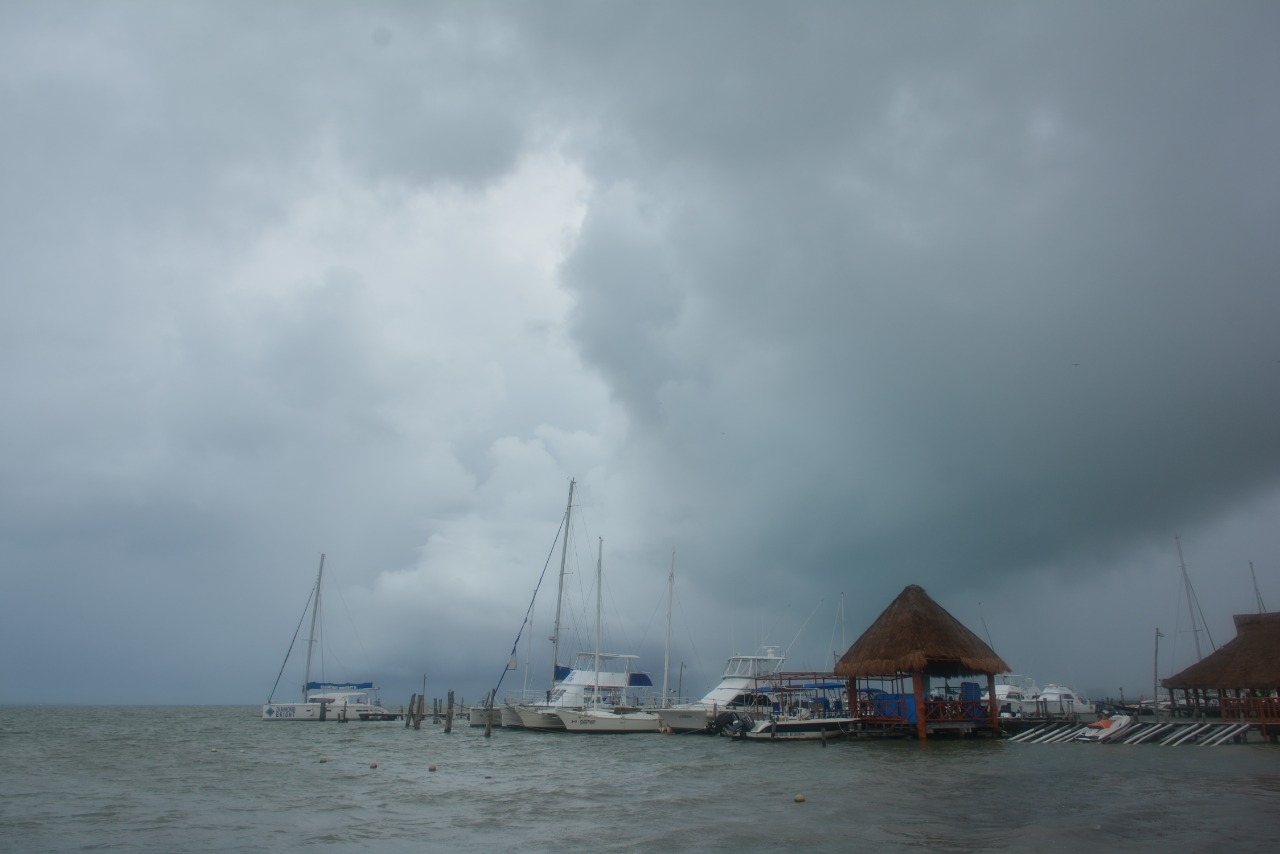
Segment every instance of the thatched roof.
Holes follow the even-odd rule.
[[[848,678],[885,676],[922,670],[929,676],[968,676],[1006,672],[1011,668],[984,642],[933,600],[918,585],[908,585],[837,662],[834,673]]]
[[[1161,684],[1167,688],[1188,689],[1269,689],[1280,688],[1280,612],[1272,613],[1234,615],[1238,636],[1215,652],[1172,677],[1162,680]]]

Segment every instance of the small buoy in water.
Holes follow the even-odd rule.
[[[326,763],[327,761],[327,757],[321,757],[319,760],[320,763]]]
[[[210,751],[211,752],[215,753],[219,751],[218,750],[217,748],[211,748]]]
[[[802,803],[806,801],[806,797],[802,794],[797,794],[793,800],[797,803]]]
[[[435,764],[430,764],[428,767],[428,771],[430,772],[434,772],[438,769],[437,768]]]
[[[376,769],[378,767],[378,763],[376,762],[372,762],[369,767],[372,769]]]

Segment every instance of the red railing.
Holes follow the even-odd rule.
[[[1222,697],[1220,701],[1221,712],[1223,719],[1232,719],[1265,723],[1280,723],[1280,697]]]

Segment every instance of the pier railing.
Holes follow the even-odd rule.
[[[1280,697],[1222,697],[1220,701],[1221,705],[1221,714],[1224,719],[1232,719],[1263,723],[1280,723]]]

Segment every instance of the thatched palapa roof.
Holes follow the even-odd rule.
[[[1164,687],[1178,689],[1280,689],[1280,612],[1272,613],[1235,615],[1236,637],[1215,652],[1177,674],[1161,681]]]
[[[933,600],[918,585],[908,585],[836,663],[835,674],[848,678],[885,676],[920,671],[930,676],[970,676],[1010,671],[1010,667],[984,642]]]

